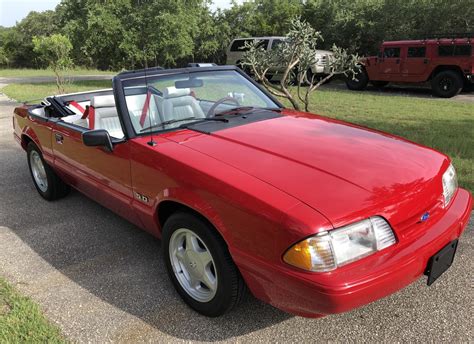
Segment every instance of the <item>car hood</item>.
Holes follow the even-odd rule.
[[[188,135],[178,135],[174,138],[181,144],[212,157],[249,174],[287,193],[321,213],[336,227],[372,215],[380,215],[389,219],[392,224],[399,224],[419,215],[439,202],[442,192],[441,175],[449,163],[447,157],[431,149],[420,146],[397,137],[319,116],[286,110],[281,117],[214,132],[210,135],[195,133]]]

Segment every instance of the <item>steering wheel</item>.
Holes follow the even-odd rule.
[[[222,98],[217,101],[212,105],[207,114],[207,117],[214,117],[215,115],[215,111],[218,106],[226,102],[226,101],[230,101],[234,103],[238,106],[240,106],[240,104],[237,99],[233,97],[228,96],[223,98]]]

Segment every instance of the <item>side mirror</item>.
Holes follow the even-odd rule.
[[[82,140],[85,146],[100,146],[106,149],[107,151],[112,152],[113,150],[113,145],[109,134],[107,130],[102,129],[92,130],[83,132],[82,136]]]

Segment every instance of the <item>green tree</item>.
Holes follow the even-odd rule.
[[[14,27],[8,31],[2,45],[9,55],[11,64],[16,67],[22,67],[37,68],[45,66],[42,60],[38,59],[33,46],[32,40],[34,36],[50,35],[58,31],[55,21],[55,12],[53,11],[36,12],[32,11]]]
[[[33,37],[34,50],[40,57],[54,72],[56,79],[57,88],[60,93],[64,93],[65,77],[65,73],[73,64],[70,56],[70,52],[72,49],[72,45],[69,39],[65,36],[61,34],[54,34],[50,36],[37,36]]]
[[[7,54],[4,48],[2,47],[0,47],[0,66],[7,66],[8,68],[9,63],[9,59]]]
[[[58,32],[67,36],[70,40],[73,46],[71,53],[71,57],[76,65],[92,67],[96,67],[96,64],[92,57],[85,50],[84,42],[88,39],[88,15],[87,0],[62,0],[56,8],[57,26],[62,29]]]
[[[302,21],[296,17],[291,23],[290,29],[283,42],[274,49],[266,50],[260,46],[258,41],[246,45],[247,50],[244,54],[242,60],[243,64],[249,66],[256,80],[262,83],[269,92],[276,96],[285,98],[290,101],[293,107],[299,111],[299,100],[304,104],[305,111],[309,111],[310,94],[335,75],[340,74],[348,75],[356,70],[359,59],[357,55],[348,54],[346,50],[333,46],[333,54],[330,58],[329,67],[330,71],[328,75],[320,80],[308,72],[313,64],[317,62],[317,43],[322,40],[322,35],[306,22]],[[282,73],[279,84],[271,83],[266,75],[276,71]],[[296,95],[290,91],[290,87],[296,78],[297,90]]]
[[[6,66],[8,67],[10,63],[10,55],[4,46],[5,44],[6,39],[8,36],[11,29],[0,26],[0,66]]]
[[[329,48],[333,43],[365,55],[377,53],[380,43],[384,40],[419,39],[434,34],[445,34],[457,32],[473,32],[474,7],[471,0],[458,0],[454,1],[438,0],[358,0],[354,1],[340,0],[308,0],[303,6],[303,12],[302,17],[314,27],[318,28],[325,38],[322,47]]]

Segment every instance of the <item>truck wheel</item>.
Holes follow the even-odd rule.
[[[463,85],[463,80],[461,76],[457,72],[450,70],[445,70],[447,71],[442,71],[435,75],[431,82],[431,84],[434,95],[444,98],[450,98],[460,93],[462,89]]]
[[[165,223],[163,230],[163,256],[169,276],[175,288],[185,302],[192,308],[205,316],[216,317],[228,312],[240,302],[246,290],[245,284],[227,249],[226,244],[210,225],[194,215],[184,212],[180,212],[172,215]]]
[[[355,74],[355,79],[351,73],[346,79],[346,85],[348,89],[353,90],[359,91],[365,89],[369,81],[368,75],[367,74],[364,69],[361,69],[360,71]]]
[[[371,83],[374,87],[382,89],[380,88],[382,88],[386,86],[390,82],[386,81],[371,81]]]
[[[41,152],[33,142],[30,142],[27,147],[27,154],[29,169],[35,186],[39,194],[45,199],[51,201],[64,197],[69,193],[70,187],[62,181],[44,160]]]

